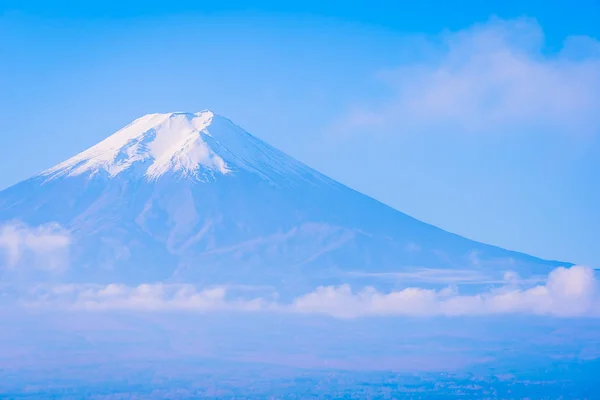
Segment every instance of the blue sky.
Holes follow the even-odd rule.
[[[597,176],[600,167],[600,8],[592,2],[409,2],[268,2],[209,4],[198,2],[107,2],[94,6],[65,2],[1,1],[0,6],[0,114],[0,188],[4,188],[74,155],[145,113],[212,109],[291,155],[342,182],[418,218],[467,237],[548,258],[600,266],[600,189]]]

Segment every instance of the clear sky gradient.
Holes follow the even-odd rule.
[[[106,2],[93,6],[67,1],[44,2],[0,0],[0,188],[4,188],[76,154],[145,113],[210,109],[229,118],[262,139],[337,180],[424,221],[477,240],[547,258],[565,260],[600,268],[600,43],[600,7],[593,1],[334,2],[235,2]]]

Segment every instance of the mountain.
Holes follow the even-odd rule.
[[[523,275],[544,273],[562,263],[544,260],[466,239],[415,219],[332,180],[251,135],[224,117],[204,111],[197,113],[150,114],[136,120],[91,148],[27,180],[0,192],[0,225],[16,221],[35,227],[53,224],[68,232],[70,242],[68,268],[60,273],[37,271],[32,276],[70,281],[139,283],[164,280],[208,283],[289,285],[293,282],[343,282],[356,275],[371,276],[425,268],[501,272],[514,269]]]

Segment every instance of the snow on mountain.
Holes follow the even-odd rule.
[[[0,192],[0,225],[18,221],[21,233],[25,224],[35,229],[46,226],[58,227],[69,235],[69,246],[68,268],[33,268],[48,257],[22,257],[22,268],[0,269],[6,280],[18,270],[28,279],[57,279],[66,281],[109,282],[189,281],[211,283],[282,285],[296,289],[304,283],[311,289],[317,284],[347,282],[358,275],[374,279],[407,270],[416,271],[425,269],[472,270],[501,274],[514,269],[524,276],[546,272],[562,263],[548,261],[472,241],[419,221],[338,183],[313,170],[251,135],[225,118],[207,111],[196,113],[150,114],[138,119],[96,145],[32,178]],[[8,239],[12,254],[31,253],[35,247],[16,244],[14,237]],[[20,238],[39,237],[22,234]]]
[[[109,177],[114,177],[122,173],[132,172],[138,177],[142,176],[148,180],[155,180],[166,174],[177,174],[182,177],[190,177],[203,182],[214,180],[218,176],[230,174],[235,171],[244,170],[252,172],[266,179],[307,175],[316,177],[318,174],[249,134],[225,118],[206,110],[198,113],[178,113],[150,114],[143,116],[96,145],[42,173],[51,179],[69,176],[105,174]]]

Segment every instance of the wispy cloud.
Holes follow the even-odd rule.
[[[591,267],[576,266],[569,268],[558,268],[552,271],[544,284],[522,289],[520,279],[513,274],[507,274],[503,285],[482,293],[462,295],[455,286],[438,290],[416,287],[384,293],[370,287],[355,292],[349,285],[321,287],[288,303],[276,302],[277,295],[273,293],[266,297],[233,297],[225,286],[199,290],[192,285],[182,284],[144,284],[133,287],[121,284],[99,285],[65,285],[38,287],[23,302],[30,307],[57,307],[63,309],[95,311],[125,310],[146,311],[184,311],[211,312],[215,311],[270,312],[312,314],[323,314],[341,318],[352,318],[368,316],[463,316],[513,314],[551,315],[560,317],[587,316],[598,316],[597,280]]]
[[[64,269],[67,265],[69,247],[71,243],[70,233],[59,225],[54,223],[33,227],[27,225],[18,221],[14,221],[0,226],[0,254],[4,255],[4,260],[0,259],[1,265],[9,269],[17,267],[24,262],[37,268],[52,271],[59,271]]]
[[[379,131],[392,130],[401,132],[431,130],[442,132],[457,131],[484,133],[513,131],[520,132],[532,131],[537,128],[547,131],[567,133],[584,133],[597,132],[600,127],[600,42],[588,37],[569,37],[559,53],[549,54],[544,51],[544,35],[539,25],[534,20],[522,19],[509,21],[494,19],[485,24],[477,25],[462,31],[446,33],[429,42],[427,61],[406,64],[381,73],[381,77],[394,93],[390,98],[375,106],[359,106],[340,121],[339,129],[343,131],[377,127]]]
[[[504,284],[509,277],[513,282],[517,282],[521,284],[532,284],[545,281],[546,276],[532,276],[525,279],[521,278],[515,271],[506,271],[502,274],[501,272],[476,270],[424,268],[415,267],[411,269],[407,269],[400,272],[371,273],[359,272],[352,272],[348,274],[351,276],[376,278],[401,282],[412,282],[436,284],[462,284],[460,285]]]

